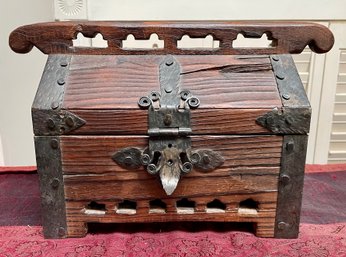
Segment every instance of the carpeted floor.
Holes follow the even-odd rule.
[[[0,256],[132,256],[136,257],[143,256],[305,256],[314,256],[323,257],[327,256],[346,257],[346,164],[344,165],[307,165],[304,189],[300,235],[298,239],[291,240],[258,238],[248,232],[240,232],[247,227],[236,226],[232,224],[198,223],[178,223],[139,225],[92,225],[87,237],[79,239],[51,240],[44,240],[42,236],[38,182],[37,174],[33,171],[33,167],[23,168],[12,168],[0,167]]]

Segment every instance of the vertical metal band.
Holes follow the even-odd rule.
[[[70,112],[62,109],[64,96],[68,81],[69,68],[71,60],[71,55],[53,55],[48,57],[48,58],[32,107],[32,116],[34,132],[36,136],[42,136],[67,134],[72,131],[77,129],[87,122]]]
[[[282,102],[282,107],[299,108],[303,108],[305,107],[310,108],[310,104],[306,95],[304,88],[293,60],[290,55],[272,55],[270,59],[277,84],[278,89]]]
[[[35,142],[36,158],[40,184],[42,213],[43,229],[45,238],[62,238],[66,236],[66,231],[67,231],[64,189],[63,178],[61,164],[61,158],[60,141],[59,137],[45,137],[35,136]]]
[[[275,231],[274,236],[277,238],[298,238],[302,196],[305,164],[308,135],[285,135],[283,138],[283,143],[279,181],[276,218],[275,225]]]

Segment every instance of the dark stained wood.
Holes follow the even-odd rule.
[[[61,137],[62,157],[66,199],[108,199],[116,197],[121,198],[133,197],[139,199],[154,197],[166,197],[158,179],[153,176],[148,175],[144,169],[129,171],[122,168],[112,161],[111,157],[113,153],[126,146],[146,147],[147,137],[132,136],[128,137],[73,137]],[[183,177],[181,182],[173,196],[222,195],[230,192],[246,194],[256,192],[277,190],[277,171],[280,165],[282,137],[278,136],[246,136],[242,137],[228,136],[203,136],[199,137],[192,137],[192,147],[196,149],[209,148],[219,152],[225,159],[224,165],[212,172],[205,173],[194,171]],[[212,181],[213,187],[204,186]],[[218,193],[213,192],[216,188]]]
[[[313,23],[293,22],[204,22],[162,22],[158,21],[138,22],[112,22],[90,21],[84,22],[79,21],[75,22],[59,22],[41,23],[19,27],[10,34],[9,43],[13,51],[20,53],[28,53],[34,45],[44,53],[49,54],[63,53],[68,54],[90,54],[95,55],[118,54],[147,54],[149,50],[129,50],[122,48],[122,42],[130,33],[137,39],[148,39],[152,33],[156,33],[164,41],[164,49],[150,50],[150,54],[212,54],[229,55],[242,54],[246,55],[255,54],[268,54],[299,53],[308,45],[314,52],[321,53],[329,51],[333,45],[335,39],[329,29],[321,25]],[[208,50],[202,49],[178,49],[177,43],[185,34],[193,38],[212,35],[214,39],[220,41],[220,48]],[[236,39],[238,34],[242,34],[246,37],[259,38],[265,33],[273,42],[273,47],[265,48],[232,48],[232,42]],[[108,43],[108,47],[104,48],[80,47],[74,47],[72,42],[79,32],[87,37],[94,38],[99,32]]]
[[[224,176],[244,174],[262,175],[260,174],[277,175],[280,164],[282,141],[282,136],[192,136],[192,149],[211,149],[221,154],[225,160],[223,165],[214,171],[206,173],[194,171],[184,177],[205,176]],[[144,136],[61,136],[62,160],[62,168],[65,175],[90,174],[103,174],[108,173],[112,174],[114,179],[119,180],[147,179],[151,178],[144,169],[132,171],[122,168],[113,161],[111,157],[116,152],[125,147],[136,147],[144,149],[148,143],[148,138]]]
[[[65,196],[67,200],[81,200],[92,199],[97,200],[112,199],[116,198],[121,199],[136,199],[161,198],[167,196],[162,187],[159,180],[154,178],[146,180],[134,180],[122,181],[116,180],[111,176],[79,176],[79,182],[74,181],[69,178],[64,177],[65,189]],[[268,175],[262,175],[258,176],[250,175],[237,175],[239,176],[216,177],[212,177],[212,181],[207,177],[201,177],[197,178],[185,177],[181,179],[176,189],[172,195],[174,197],[204,196],[215,197],[219,195],[232,194],[250,194],[256,192],[269,192],[277,190],[277,186],[278,176]]]
[[[202,106],[192,111],[191,118],[191,122],[192,130],[194,135],[213,134],[266,134],[270,133],[267,129],[255,123],[257,118],[264,115],[273,109],[241,109],[237,108],[231,109],[203,109]],[[97,109],[73,109],[68,111],[88,122],[76,130],[70,132],[69,134],[82,135],[142,135],[146,135],[148,130],[147,115],[147,111],[138,109],[137,110]],[[43,124],[36,124],[37,128]]]
[[[112,153],[128,145],[141,147],[145,147],[147,143],[147,137],[141,136],[62,136],[61,143],[63,153],[62,162],[64,177],[67,210],[68,236],[82,236],[86,233],[85,224],[89,222],[157,222],[180,221],[202,221],[253,222],[257,224],[256,235],[266,237],[273,237],[274,230],[278,181],[282,142],[282,136],[192,136],[192,148],[209,148],[220,152],[225,158],[225,164],[214,171],[206,173],[194,171],[183,177],[172,196],[167,196],[163,190],[159,180],[142,169],[131,171],[123,169],[111,160]],[[194,214],[182,214],[177,212],[176,201],[185,197],[196,202]],[[130,215],[116,213],[117,205],[124,199],[128,199],[137,203],[136,214]],[[168,205],[165,213],[157,214],[149,213],[149,201],[157,198],[162,200]],[[87,204],[94,200],[106,206],[106,212],[101,215],[88,214],[84,212]],[[226,206],[225,213],[208,213],[205,205],[215,199],[222,201]],[[239,203],[247,199],[252,199],[259,203],[257,212],[243,210],[239,210]]]
[[[192,94],[200,99],[201,103],[198,109],[265,108],[281,107],[281,102],[273,73],[270,69],[271,65],[268,57],[259,58],[237,59],[237,57],[219,56],[176,56],[182,68],[180,84],[181,89],[190,90]],[[63,109],[138,109],[137,103],[140,97],[146,96],[152,91],[160,89],[158,66],[164,57],[160,56],[146,55],[148,56],[92,56],[74,56],[72,60],[70,74],[68,78],[64,100]],[[222,67],[231,68],[234,64],[237,68],[240,64],[246,66],[249,71],[233,72],[224,71]],[[258,64],[268,66],[261,71],[253,72],[251,67]]]
[[[255,193],[247,195],[236,194],[211,197],[191,197],[188,199],[196,203],[193,213],[187,214],[178,213],[178,209],[175,203],[182,198],[173,197],[160,199],[166,204],[166,209],[160,213],[154,213],[150,212],[149,200],[135,200],[137,205],[135,214],[121,214],[117,213],[118,205],[120,200],[116,199],[99,201],[97,202],[101,204],[105,204],[106,208],[104,214],[89,214],[85,212],[86,207],[91,201],[67,201],[66,206],[68,230],[68,236],[82,236],[86,233],[85,228],[85,224],[89,222],[101,222],[105,223],[128,222],[158,222],[181,221],[197,221],[242,222],[252,222],[256,223],[256,235],[264,237],[272,237],[275,218],[277,191],[263,193]],[[208,212],[207,204],[215,199],[218,199],[227,206],[224,212],[214,213]],[[239,203],[250,198],[260,203],[255,213],[254,209],[247,212],[239,207]]]

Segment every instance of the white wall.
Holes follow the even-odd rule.
[[[211,1],[189,0],[126,0],[76,0],[72,1],[58,0],[0,0],[0,165],[35,165],[35,158],[30,109],[44,66],[47,57],[34,48],[29,54],[21,55],[12,52],[8,46],[8,35],[15,28],[21,25],[44,21],[51,21],[54,17],[58,19],[123,20],[151,20],[155,19],[190,20],[202,19],[219,20],[261,20],[290,19],[324,21],[335,23],[339,20],[346,21],[346,0],[283,0],[278,5],[276,0],[255,1],[251,0],[217,0]],[[326,150],[322,153],[324,157],[314,158],[308,154],[309,162],[323,163],[327,161],[329,137],[329,129],[323,137],[316,137],[328,141],[322,145]],[[324,97],[326,103],[330,103],[327,108],[325,104],[321,109],[328,110],[328,116],[332,115],[333,94],[329,97]],[[318,105],[321,101],[323,85],[320,85],[318,97],[315,101]],[[66,3],[69,7],[65,11],[61,3]],[[323,70],[324,56],[320,62],[321,70]],[[324,131],[323,125],[319,124],[318,129]],[[312,133],[311,139],[313,140],[317,134]],[[55,12],[53,7],[54,1],[56,5]],[[76,8],[70,8],[75,3]],[[321,79],[325,75],[322,71]],[[322,147],[316,147],[320,151]],[[316,81],[314,76],[314,85]]]
[[[35,165],[35,156],[33,144],[33,135],[31,123],[31,116],[30,109],[44,66],[47,57],[35,49],[30,54],[20,55],[12,52],[8,45],[8,37],[10,32],[18,26],[37,22],[53,20],[54,14],[52,0],[32,0],[28,1],[18,0],[0,0],[0,137],[2,144],[0,144],[0,161],[4,161],[0,165],[16,166],[21,165]]]

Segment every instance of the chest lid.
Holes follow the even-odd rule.
[[[320,25],[308,23],[252,23],[218,22],[212,23],[184,22],[58,22],[32,25],[20,27],[11,34],[10,45],[17,52],[28,52],[34,44],[42,51],[50,55],[33,105],[33,119],[35,135],[82,134],[125,134],[132,135],[156,133],[162,133],[162,128],[167,128],[170,133],[179,133],[175,129],[181,129],[181,133],[197,134],[306,134],[309,128],[310,114],[310,107],[295,67],[290,56],[281,54],[299,53],[308,45],[316,52],[326,52],[332,47],[333,37],[328,29]],[[148,39],[152,33],[156,33],[164,42],[164,49],[124,49],[121,42],[131,33],[137,39]],[[177,47],[177,42],[185,35],[192,37],[203,37],[210,35],[220,42],[218,48],[208,49],[183,49]],[[239,33],[247,37],[259,38],[265,33],[274,44],[267,48],[235,48],[231,45]],[[108,43],[108,48],[74,47],[72,42],[79,32],[88,37],[93,37],[99,32]],[[141,109],[148,101],[156,112]]]

